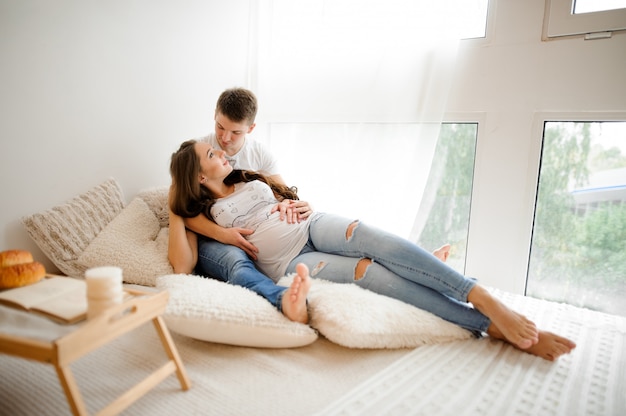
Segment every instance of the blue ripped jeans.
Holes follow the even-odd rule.
[[[280,311],[282,311],[282,296],[287,288],[278,285],[268,277],[257,270],[254,263],[243,250],[235,246],[224,244],[212,239],[198,235],[198,259],[195,270],[195,274],[211,278],[247,288],[265,298]]]
[[[383,295],[391,297],[425,310],[466,329],[479,336],[487,330],[491,320],[467,303],[468,294],[475,284],[475,280],[465,277],[425,250],[403,238],[368,225],[364,223],[330,214],[322,213],[311,220],[309,241],[298,256],[291,261],[287,269],[287,273],[293,273],[297,264],[301,262],[308,266],[312,277],[340,283],[354,283],[361,287]],[[367,268],[363,278],[355,279],[356,265],[364,258],[374,260]],[[357,223],[350,237],[346,237],[350,224]]]

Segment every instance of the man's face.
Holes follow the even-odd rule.
[[[249,125],[245,122],[232,122],[229,118],[218,112],[216,112],[215,119],[215,131],[219,145],[225,151],[227,155],[231,156],[237,153],[241,148],[243,146],[246,134],[251,133],[255,126],[255,124]]]

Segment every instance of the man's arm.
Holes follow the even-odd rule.
[[[237,246],[243,250],[255,261],[258,249],[244,237],[251,234],[255,231],[248,229],[235,227],[233,228],[225,228],[208,219],[205,215],[201,214],[195,217],[185,219],[185,226],[196,233],[200,234],[218,241],[222,243]]]
[[[300,200],[294,201],[290,200],[276,205],[271,212],[273,213],[279,210],[281,220],[287,219],[288,224],[294,223],[302,221],[311,215],[313,211],[312,208],[308,202]],[[285,182],[280,174],[279,174],[269,176],[273,180],[287,186]]]

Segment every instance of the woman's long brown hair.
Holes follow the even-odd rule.
[[[200,161],[195,151],[196,140],[190,140],[181,144],[180,149],[171,155],[170,172],[172,179],[172,185],[170,199],[170,207],[175,214],[185,218],[195,217],[201,213],[211,219],[210,209],[217,199],[206,187],[201,185],[198,176],[201,170]],[[268,177],[257,172],[244,170],[233,170],[224,180],[224,184],[231,185],[238,183],[259,180],[269,185],[278,200],[288,199],[299,200],[296,187],[288,187],[275,181]]]

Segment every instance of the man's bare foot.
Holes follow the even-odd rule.
[[[576,346],[574,342],[568,339],[550,332],[544,331],[539,331],[539,342],[528,348],[522,350],[550,361],[554,361],[562,355],[570,353]]]
[[[487,290],[480,286],[476,285],[470,292],[468,296],[468,301],[472,303],[476,308],[490,319],[492,323],[487,332],[492,336],[504,340],[521,349],[527,349],[538,343],[539,333],[535,324],[524,316],[512,310],[490,294]]]
[[[296,267],[296,274],[290,286],[283,295],[282,300],[282,313],[288,318],[293,321],[306,324],[309,320],[307,305],[307,296],[311,286],[311,282],[308,269],[306,265],[299,263]]]
[[[439,259],[444,262],[446,262],[450,254],[451,246],[450,244],[444,244],[444,245],[437,249],[437,250],[433,251],[433,255]]]

